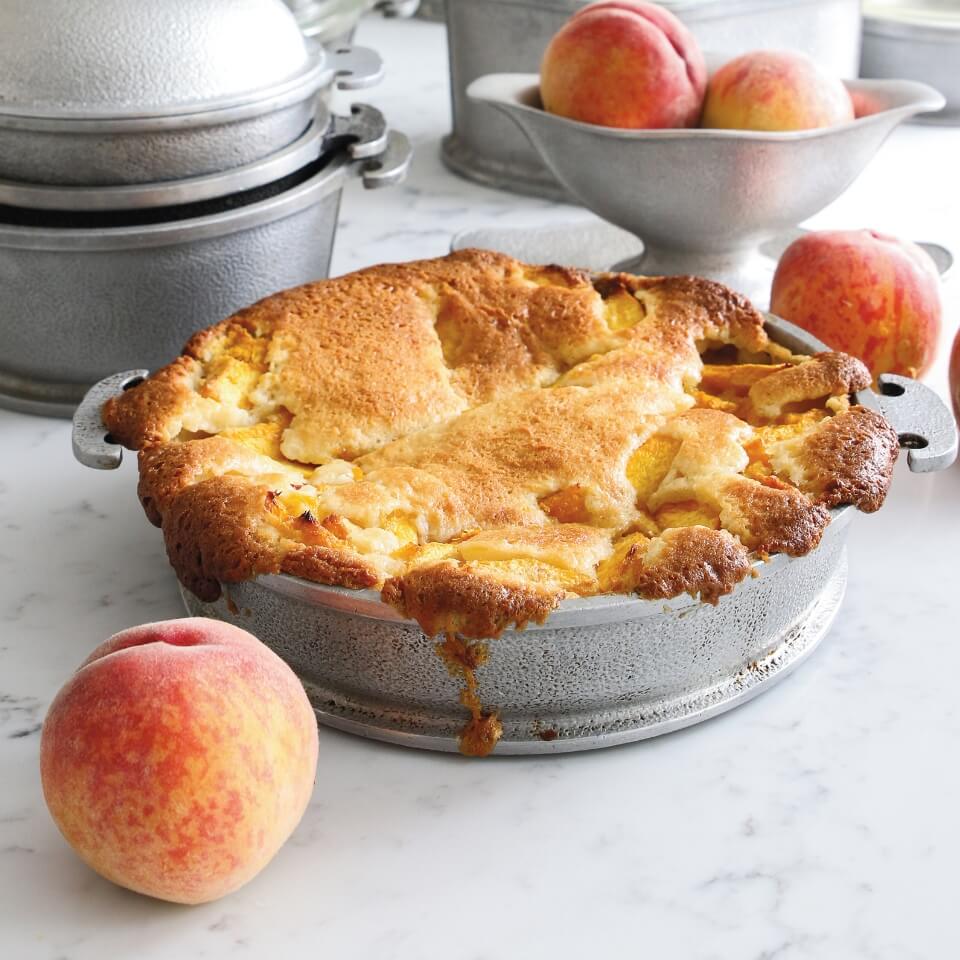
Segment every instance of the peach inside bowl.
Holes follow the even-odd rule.
[[[788,132],[765,132],[716,129],[623,129],[583,123],[548,113],[541,106],[537,74],[489,74],[474,80],[467,89],[468,96],[506,114],[520,127],[547,166],[573,197],[604,219],[637,235],[644,243],[643,257],[622,268],[651,275],[685,273],[714,277],[754,298],[768,285],[771,266],[758,247],[788,231],[829,204],[852,183],[896,126],[916,114],[939,110],[945,102],[941,94],[925,84],[904,80],[844,81],[855,102],[869,105],[869,111],[849,122],[825,128]]]

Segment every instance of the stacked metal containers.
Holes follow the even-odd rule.
[[[548,41],[574,11],[586,5],[587,0],[446,0],[446,17],[449,35],[450,76],[454,118],[453,131],[443,142],[443,161],[456,172],[487,185],[564,200],[564,193],[518,128],[487,106],[469,101],[464,91],[476,77],[503,72],[536,72]],[[708,56],[729,58],[752,49],[781,48],[802,50],[842,77],[857,75],[861,25],[859,0],[657,0],[687,24]]]
[[[11,0],[0,7],[0,405],[35,412],[68,414],[92,382],[121,367],[158,365],[175,353],[191,333],[276,290],[327,275],[342,186],[353,175],[374,187],[401,179],[409,159],[409,144],[369,107],[355,107],[350,117],[334,117],[324,103],[332,87],[359,88],[380,80],[383,66],[374,52],[360,49],[327,50],[304,37],[291,13],[280,0]]]

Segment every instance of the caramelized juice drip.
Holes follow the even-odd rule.
[[[470,713],[470,718],[459,737],[460,752],[466,756],[482,757],[490,754],[502,735],[502,725],[495,711],[484,713],[479,696],[476,670],[487,661],[489,653],[488,644],[476,642],[469,643],[453,634],[447,634],[443,643],[437,644],[435,648],[451,674],[464,680],[464,687],[460,693],[460,702]]]

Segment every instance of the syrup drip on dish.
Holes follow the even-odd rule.
[[[470,713],[470,718],[459,736],[460,751],[464,756],[483,757],[491,754],[502,734],[502,725],[496,712],[484,712],[480,699],[476,670],[487,662],[489,655],[488,644],[480,642],[468,642],[450,632],[442,643],[438,643],[435,648],[450,674],[463,680],[464,686],[459,695],[460,702]]]

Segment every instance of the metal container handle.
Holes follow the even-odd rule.
[[[911,472],[930,472],[945,469],[956,460],[958,449],[958,433],[953,414],[936,392],[924,384],[911,378],[893,374],[881,374],[878,379],[879,389],[877,399],[882,413],[897,433],[902,448],[908,450],[907,461]]]
[[[388,141],[386,120],[380,111],[366,104],[353,104],[349,115],[333,115],[325,136],[328,147],[333,141],[344,140],[349,141],[348,152],[352,158],[359,159],[378,156],[386,150]]]
[[[73,415],[72,428],[72,445],[74,457],[83,465],[96,469],[116,469],[122,463],[123,449],[107,432],[101,416],[102,407],[108,399],[142,382],[149,373],[147,369],[137,369],[111,375],[93,385],[87,392]]]
[[[377,84],[383,79],[385,71],[382,59],[376,51],[362,46],[344,46],[327,51],[328,63],[333,73],[337,88],[343,90],[363,89]]]
[[[364,188],[375,189],[400,183],[406,178],[413,152],[409,139],[403,134],[397,131],[389,131],[386,136],[386,145],[382,153],[372,157],[362,159],[357,166]]]

